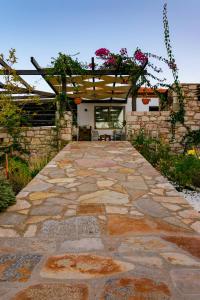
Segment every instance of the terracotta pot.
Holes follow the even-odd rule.
[[[142,98],[142,101],[144,105],[148,105],[150,101],[150,99],[148,98]]]
[[[81,98],[75,98],[74,101],[75,104],[77,105],[81,104],[82,100]]]

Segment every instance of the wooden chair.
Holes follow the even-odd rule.
[[[79,126],[79,131],[78,140],[81,141],[91,141],[91,137],[92,127],[90,126],[89,128],[85,126]]]

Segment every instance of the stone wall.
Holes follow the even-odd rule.
[[[134,111],[126,114],[126,118],[127,124],[126,126],[127,136],[130,141],[141,129],[144,129],[146,133],[154,137],[162,138],[165,142],[169,143],[172,137],[171,130],[170,111],[146,112],[138,112]],[[179,144],[181,140],[187,131],[186,127],[192,130],[200,129],[200,101],[198,98],[198,84],[182,84],[182,86],[185,98],[185,108],[186,112],[185,117],[185,126],[177,122],[175,132],[176,142],[171,143],[171,147],[175,150],[179,150],[183,147]],[[173,104],[174,108],[178,109],[176,95],[170,95],[173,99]]]
[[[55,154],[57,151],[57,132],[55,126],[42,126],[40,127],[22,127],[21,130],[22,141],[21,143],[23,147],[29,151],[31,156],[35,155],[44,156],[42,155]],[[72,140],[72,119],[71,112],[65,112],[61,121],[61,133],[60,138],[63,144],[66,144],[67,142]],[[11,142],[11,138],[4,129],[0,128],[0,137],[1,145],[9,145]]]

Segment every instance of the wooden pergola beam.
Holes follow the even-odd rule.
[[[53,93],[48,92],[34,89],[30,91],[25,88],[18,87],[14,87],[15,89],[16,90],[12,91],[12,94],[32,94],[37,95],[43,97],[55,97],[55,94]],[[6,93],[9,88],[9,86],[0,82],[0,88],[2,88],[6,90],[4,91],[0,91],[0,93]]]
[[[27,88],[25,89],[32,90],[32,88],[20,75],[16,73],[16,71],[11,68],[1,57],[0,59],[0,65],[9,73],[6,75],[17,75],[19,82]]]
[[[16,70],[14,71],[16,75],[31,75],[29,76],[36,75],[41,75],[41,72],[46,76],[50,74],[52,70],[52,68],[40,68],[38,72],[37,68],[36,70],[31,70],[25,69],[27,70],[22,69]],[[116,72],[112,70],[85,70],[83,75],[96,76],[111,75],[115,76],[116,74]],[[0,75],[8,75],[11,73],[7,70],[0,70]],[[122,72],[120,71],[118,75],[123,75],[121,76],[130,75],[126,73],[128,72]],[[81,75],[78,73],[73,73],[73,75]],[[61,75],[59,74],[53,74],[56,75]]]
[[[31,62],[38,72],[43,78],[54,92],[56,93],[54,94],[58,94],[57,90],[55,88],[51,83],[46,76],[47,74],[40,66],[34,57],[31,57]]]

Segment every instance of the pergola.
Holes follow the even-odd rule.
[[[135,73],[127,74],[119,70],[100,69],[95,71],[94,62],[94,58],[92,58],[92,70],[84,70],[84,74],[68,74],[64,77],[57,74],[52,74],[52,68],[42,68],[38,63],[34,57],[31,57],[31,61],[36,70],[14,70],[9,67],[6,62],[0,59],[0,65],[3,67],[0,71],[0,75],[13,74],[17,75],[19,81],[23,86],[16,89],[12,98],[21,100],[30,98],[31,95],[37,95],[42,99],[48,99],[53,98],[63,92],[69,99],[81,98],[83,102],[110,102],[121,103],[126,102],[128,97],[135,94],[136,90],[136,84],[139,78],[145,71],[146,64],[138,68]],[[36,75],[42,76],[53,92],[47,92],[34,89],[20,76],[24,75]],[[8,87],[4,84],[0,82],[0,92],[5,94]]]

